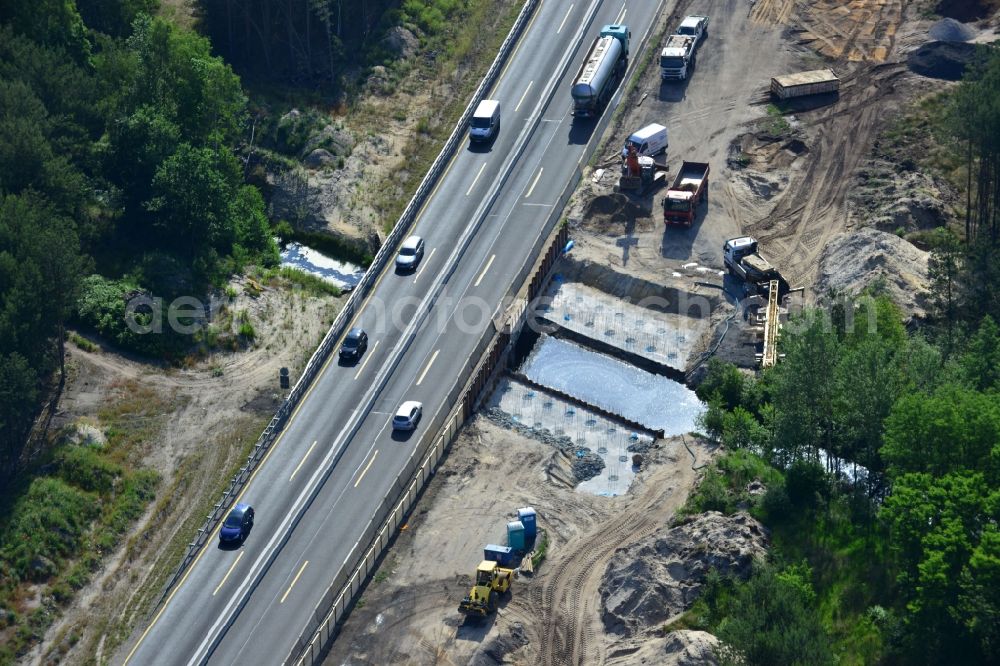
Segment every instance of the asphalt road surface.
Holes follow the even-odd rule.
[[[245,544],[228,550],[209,540],[148,626],[122,649],[117,661],[132,664],[281,664],[289,655],[312,612],[421,438],[432,437],[427,424],[445,405],[446,394],[468,363],[484,330],[540,236],[556,202],[584,155],[595,122],[573,123],[569,90],[581,60],[603,24],[621,22],[630,26],[634,45],[647,33],[659,3],[637,0],[542,1],[490,96],[501,101],[501,130],[493,145],[460,149],[417,221],[413,231],[426,239],[425,259],[414,273],[399,274],[387,268],[353,324],[369,331],[369,349],[358,364],[342,365],[332,356],[239,499],[255,507],[257,521]],[[390,423],[397,406],[407,399],[424,403],[424,420],[411,435],[394,432]]]

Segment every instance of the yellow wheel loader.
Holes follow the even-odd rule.
[[[476,572],[476,581],[469,594],[459,605],[459,611],[469,615],[476,615],[484,617],[496,610],[498,599],[501,595],[509,591],[514,573],[513,569],[501,568],[496,561],[483,560],[478,566]]]

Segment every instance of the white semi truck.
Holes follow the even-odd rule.
[[[697,41],[694,36],[676,34],[669,37],[661,50],[660,59],[661,80],[683,80],[688,77],[689,69],[693,66]]]

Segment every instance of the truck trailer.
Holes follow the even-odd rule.
[[[661,80],[668,80],[673,79],[680,80],[685,80],[694,62],[695,50],[697,43],[697,36],[675,34],[669,37],[661,51],[660,58]]]
[[[684,161],[673,183],[668,190],[662,202],[665,226],[672,226],[691,227],[695,218],[698,205],[703,202],[707,201],[708,187],[709,164],[705,163]]]
[[[839,92],[840,80],[831,69],[824,69],[804,72],[785,76],[771,78],[770,91],[777,100],[785,100],[815,94],[834,92]]]
[[[595,41],[574,80],[571,92],[573,100],[573,116],[580,118],[597,116],[608,102],[627,68],[628,61],[630,33],[626,25],[612,24],[603,27],[599,36]]]

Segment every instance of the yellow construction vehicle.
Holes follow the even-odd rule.
[[[466,614],[473,615],[485,616],[495,611],[498,603],[498,598],[509,591],[514,573],[513,569],[501,568],[496,561],[483,560],[478,566],[476,572],[476,581],[469,594],[459,605],[459,611]]]

